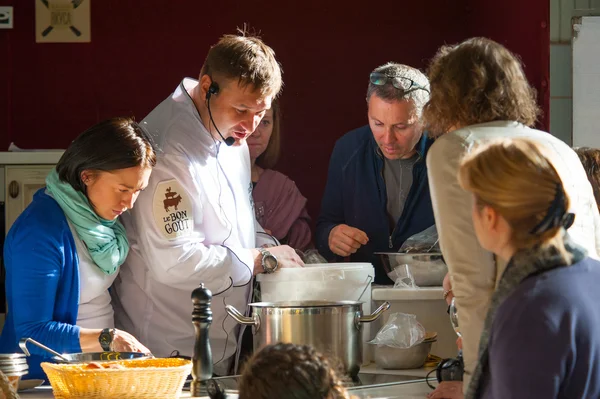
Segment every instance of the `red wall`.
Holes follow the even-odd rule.
[[[489,37],[501,43],[520,56],[525,66],[525,71],[530,81],[537,90],[538,100],[543,112],[538,124],[540,128],[547,131],[549,127],[549,59],[550,55],[549,28],[549,0],[529,0],[525,1],[513,0],[498,1],[486,0],[468,0],[467,15],[469,22],[469,36],[484,36]]]
[[[460,0],[355,2],[331,0],[228,2],[208,2],[193,0],[147,0],[143,1],[95,0],[91,3],[92,42],[88,44],[35,44],[33,0],[0,0],[0,5],[14,5],[15,29],[0,32],[0,150],[5,150],[11,141],[24,148],[65,148],[76,135],[95,122],[110,116],[133,115],[140,120],[173,90],[184,76],[196,77],[208,48],[224,33],[232,33],[245,22],[260,31],[263,38],[274,49],[283,66],[285,86],[282,98],[283,122],[283,151],[279,169],[293,178],[309,201],[309,213],[316,218],[325,181],[329,156],[335,140],[347,131],[366,123],[365,93],[370,69],[388,61],[396,61],[424,68],[440,44],[456,42],[472,35],[486,35],[502,42],[521,55],[527,66],[527,74],[538,89],[548,74],[548,31],[539,28],[540,20],[547,20],[548,0],[517,1]],[[548,98],[541,103],[548,109]]]

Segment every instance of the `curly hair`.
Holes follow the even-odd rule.
[[[585,147],[578,148],[574,148],[582,163],[592,187],[598,208],[600,209],[600,149]]]
[[[441,47],[431,63],[428,72],[431,90],[430,101],[425,105],[423,116],[426,128],[432,136],[438,136],[455,128],[499,120],[517,121],[527,126],[532,126],[540,114],[540,110],[536,102],[536,92],[528,82],[519,59],[502,45],[487,38],[471,38],[457,45]]]
[[[341,375],[328,359],[309,346],[279,343],[262,348],[249,359],[245,366],[238,385],[239,399],[349,399],[348,394],[342,384]]]

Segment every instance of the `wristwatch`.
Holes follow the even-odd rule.
[[[277,270],[278,266],[278,262],[277,258],[264,248],[260,248],[259,251],[261,253],[262,257],[261,264],[263,268],[265,273],[269,274],[274,272]]]
[[[114,334],[114,329],[108,328],[104,328],[100,334],[99,337],[99,341],[102,348],[104,352],[110,352],[111,350],[111,345],[113,340]]]

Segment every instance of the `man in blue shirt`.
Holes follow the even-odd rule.
[[[379,284],[392,284],[375,252],[396,252],[407,238],[435,224],[430,197],[425,159],[427,151],[432,142],[423,131],[420,119],[423,108],[429,99],[429,82],[425,75],[416,69],[402,64],[388,63],[375,69],[370,75],[370,81],[367,92],[368,116],[369,124],[347,133],[337,141],[330,159],[328,178],[316,229],[316,241],[319,252],[330,261],[350,257],[351,262],[372,262],[376,271],[375,282]]]

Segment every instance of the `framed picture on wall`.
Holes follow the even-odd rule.
[[[41,43],[64,43],[91,42],[90,12],[90,0],[36,0],[36,5],[35,16],[36,42]]]

